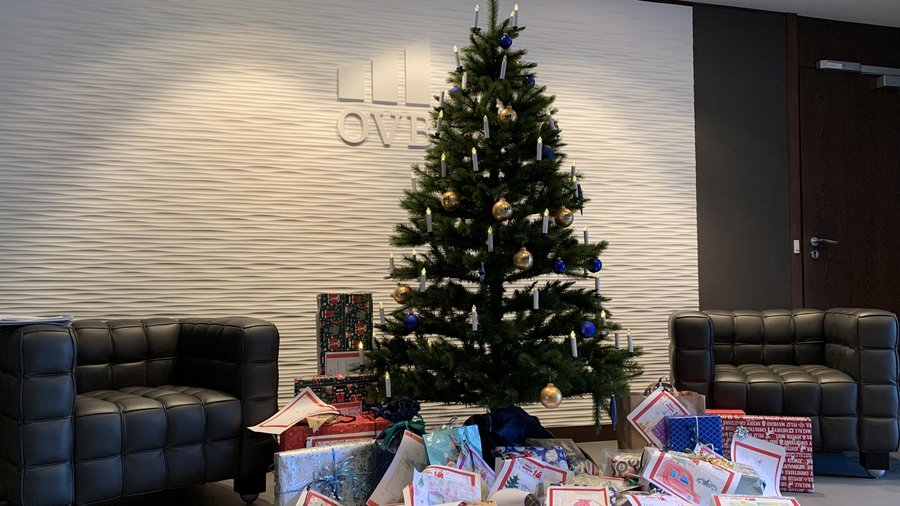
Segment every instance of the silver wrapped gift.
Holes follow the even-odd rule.
[[[372,440],[364,440],[274,453],[274,485],[276,506],[293,506],[303,491],[308,487],[312,490],[333,498],[345,506],[363,506],[372,491],[372,472],[374,468],[374,444]]]

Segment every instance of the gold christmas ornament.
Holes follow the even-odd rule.
[[[517,115],[516,111],[512,109],[511,105],[507,105],[499,111],[498,116],[499,121],[504,125],[509,125],[517,120]]]
[[[505,221],[510,219],[512,215],[512,208],[510,204],[504,198],[500,198],[492,207],[492,216],[498,221]]]
[[[548,383],[546,387],[541,390],[540,395],[542,405],[548,408],[553,409],[559,407],[562,401],[562,392],[556,387],[552,383]]]
[[[408,285],[404,284],[398,284],[398,286],[393,290],[392,295],[393,300],[400,304],[404,304],[408,303],[411,297],[412,293],[412,289]]]
[[[534,260],[533,256],[524,246],[518,252],[514,254],[513,258],[513,262],[514,266],[520,270],[527,270],[533,266]]]
[[[460,198],[458,193],[454,189],[449,189],[441,195],[440,200],[441,206],[447,211],[451,212],[457,209],[460,205]]]
[[[555,211],[554,216],[554,220],[557,225],[563,227],[568,227],[573,223],[574,219],[574,213],[566,207],[562,207]]]

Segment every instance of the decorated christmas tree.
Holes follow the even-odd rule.
[[[556,408],[564,396],[592,395],[595,421],[608,408],[611,396],[627,393],[629,380],[641,372],[633,351],[612,345],[611,335],[619,328],[601,293],[602,254],[608,242],[590,242],[586,229],[582,238],[572,228],[590,200],[582,194],[579,182],[584,176],[573,167],[566,171],[560,130],[554,119],[554,98],[537,78],[536,67],[514,43],[525,27],[517,26],[518,10],[498,21],[497,0],[489,0],[487,26],[479,29],[477,6],[468,46],[456,50],[457,68],[449,73],[449,90],[435,97],[434,133],[423,164],[413,165],[413,184],[401,202],[409,221],[397,225],[390,244],[406,252],[398,262],[391,258],[390,277],[399,283],[391,296],[399,304],[379,326],[386,337],[376,342],[368,367],[389,379],[393,396],[406,395],[419,400],[482,406],[492,408],[537,402]]]

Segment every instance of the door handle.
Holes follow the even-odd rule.
[[[810,243],[814,248],[823,245],[831,245],[838,244],[838,241],[814,236],[810,238]]]

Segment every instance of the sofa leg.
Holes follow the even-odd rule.
[[[265,492],[266,488],[266,473],[261,473],[259,474],[234,479],[234,491],[239,494],[244,501],[249,504],[256,500],[260,492]]]
[[[860,452],[860,463],[872,477],[877,479],[884,474],[885,470],[889,469],[889,452]]]

